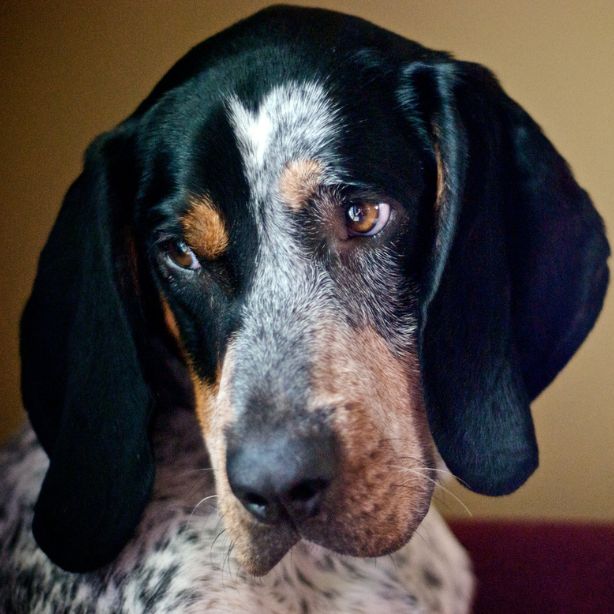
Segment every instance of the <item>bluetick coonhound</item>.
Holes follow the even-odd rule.
[[[538,453],[529,405],[571,357],[590,330],[600,310],[608,279],[608,247],[601,219],[565,163],[529,116],[505,94],[487,69],[426,48],[356,18],[321,10],[274,6],[197,45],[169,71],[130,117],[89,146],[82,174],[71,187],[42,256],[21,329],[23,398],[40,447],[28,431],[4,455],[0,601],[10,612],[26,605],[34,611],[326,611],[465,611],[472,586],[465,555],[429,509],[440,455],[450,471],[475,492],[498,496],[515,490],[535,471]],[[208,461],[193,433],[205,439]]]

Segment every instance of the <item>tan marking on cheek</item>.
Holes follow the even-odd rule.
[[[212,383],[206,382],[199,377],[194,366],[192,359],[186,350],[181,337],[180,330],[175,317],[165,297],[160,297],[165,323],[169,331],[176,341],[188,370],[192,384],[195,402],[195,413],[204,436],[209,431],[210,416],[216,395],[218,391],[221,374],[221,369],[218,364],[215,381]]]
[[[322,180],[323,169],[320,163],[315,160],[309,159],[305,160],[296,160],[289,163],[283,171],[279,181],[279,194],[284,204],[290,209],[295,212],[299,212],[305,207],[309,200],[316,192],[318,187]]]
[[[445,188],[445,169],[439,145],[437,143],[434,145],[436,165],[436,179],[437,183],[436,190],[436,197],[435,206],[436,212],[440,210],[442,205]]]
[[[189,209],[182,220],[182,225],[186,242],[199,256],[209,260],[213,260],[219,257],[228,247],[229,239],[224,223],[218,211],[212,202],[207,197],[191,198]]]
[[[179,347],[180,347],[185,359],[185,352],[183,349],[183,345],[180,333],[179,328],[174,315],[166,299],[160,294],[160,299],[162,307],[163,315],[164,320],[167,328],[176,341]]]
[[[189,366],[190,376],[193,384],[194,396],[196,401],[195,412],[204,437],[207,437],[210,430],[211,416],[213,410],[218,387],[218,382],[211,384],[204,381],[196,374],[193,368]]]
[[[340,444],[340,477],[332,483],[330,495],[334,513],[313,522],[313,532],[307,537],[325,546],[357,556],[375,556],[395,549],[405,543],[428,509],[433,486],[426,467],[432,466],[432,442],[427,426],[415,353],[409,352],[403,356],[394,355],[383,338],[373,330],[353,331],[331,322],[317,342],[314,359],[317,366],[313,374],[314,395],[310,403],[311,407],[334,406],[331,423]]]

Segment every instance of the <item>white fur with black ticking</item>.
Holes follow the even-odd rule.
[[[188,411],[180,410],[158,417],[155,432],[157,471],[155,491],[136,533],[113,564],[88,574],[67,573],[51,563],[34,542],[30,528],[33,507],[48,461],[29,427],[0,452],[0,611],[47,613],[166,613],[235,612],[278,614],[318,612],[335,613],[362,612],[369,613],[432,612],[461,613],[469,610],[473,584],[469,560],[436,511],[431,510],[408,545],[392,555],[376,559],[358,559],[341,556],[301,541],[265,578],[254,578],[238,570],[216,509],[211,472],[194,418]]]
[[[291,82],[273,87],[258,104],[257,109],[252,111],[235,95],[229,97],[227,104],[231,123],[234,129],[242,156],[246,176],[252,192],[253,202],[261,205],[272,197],[274,184],[284,166],[291,161],[317,158],[321,161],[335,162],[334,140],[344,128],[340,116],[328,97],[324,86],[316,82]],[[327,179],[332,183],[340,179],[329,173]]]
[[[244,356],[259,353],[259,358],[252,361],[261,371],[253,380],[264,380],[265,365],[282,356],[286,364],[269,364],[270,383],[277,377],[283,387],[281,372],[288,371],[290,383],[304,364],[292,365],[293,348],[305,343],[304,339],[320,328],[323,320],[335,321],[339,337],[343,336],[344,321],[337,316],[346,312],[349,306],[356,309],[355,320],[363,325],[376,322],[387,334],[387,340],[400,356],[415,348],[417,325],[413,313],[404,306],[402,298],[410,294],[406,280],[392,252],[384,246],[356,253],[354,257],[367,276],[367,280],[345,275],[343,284],[336,283],[329,272],[316,264],[317,260],[302,245],[286,203],[282,202],[279,187],[281,174],[294,161],[316,160],[320,174],[318,181],[319,188],[334,188],[341,183],[351,184],[337,150],[347,125],[342,109],[335,104],[329,85],[316,81],[290,81],[273,87],[257,101],[243,101],[235,94],[228,97],[226,103],[227,113],[241,156],[243,171],[250,194],[249,207],[256,222],[259,244],[255,261],[257,273],[250,295],[242,310],[243,320]],[[289,351],[273,353],[271,348],[279,348],[286,341]],[[308,342],[300,360],[313,350]],[[279,305],[290,318],[279,317]]]

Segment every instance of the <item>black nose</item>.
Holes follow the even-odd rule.
[[[282,434],[242,437],[227,453],[227,474],[232,491],[250,513],[260,521],[270,524],[275,524],[288,519],[298,522],[319,514],[324,492],[333,480],[335,460],[333,443],[331,437],[292,438]]]

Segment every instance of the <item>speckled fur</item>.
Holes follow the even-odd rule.
[[[318,612],[335,613],[468,612],[473,582],[468,558],[435,510],[430,511],[410,542],[395,554],[377,559],[358,559],[341,556],[302,541],[263,579],[245,575],[237,566],[217,512],[209,462],[192,414],[184,409],[158,416],[154,437],[157,462],[157,476],[154,494],[136,533],[114,563],[94,573],[71,574],[53,565],[36,545],[30,531],[32,510],[48,461],[29,427],[24,429],[0,453],[0,612],[27,613],[149,613],[246,612],[280,614]]]

